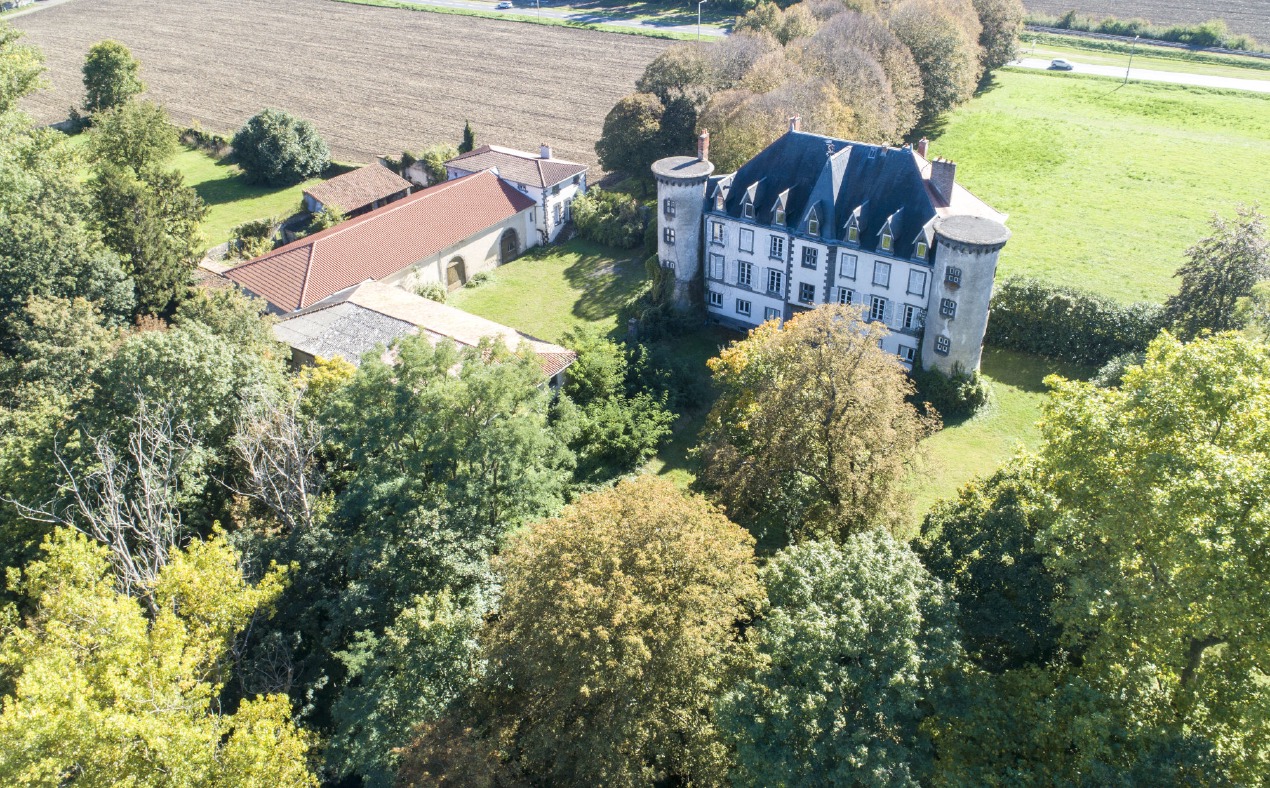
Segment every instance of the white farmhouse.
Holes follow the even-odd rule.
[[[882,345],[909,366],[920,356],[924,368],[978,371],[999,251],[1010,237],[1002,216],[956,183],[954,162],[927,159],[924,139],[915,149],[863,144],[800,131],[798,118],[791,118],[789,131],[731,175],[715,176],[708,155],[708,133],[701,136],[697,157],[671,157],[652,165],[658,185],[659,257],[662,267],[675,270],[675,298],[681,308],[692,308],[703,297],[708,316],[719,323],[746,329],[830,302],[863,306],[867,320],[884,322],[891,332]]]
[[[448,180],[491,169],[503,179],[534,200],[541,218],[537,223],[542,243],[555,242],[562,228],[571,220],[571,205],[575,196],[586,193],[586,165],[555,158],[550,145],[542,144],[537,155],[504,147],[484,145],[445,163]]]

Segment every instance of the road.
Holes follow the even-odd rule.
[[[1135,81],[1162,82],[1213,88],[1243,90],[1270,94],[1270,80],[1250,79],[1132,68],[1129,73],[1129,80]],[[1052,72],[1057,74],[1066,73],[1076,73],[1102,76],[1124,79],[1126,74],[1125,67],[1083,64],[1067,59],[1074,67],[1072,72]],[[1051,64],[1049,60],[1025,58],[1009,64],[1018,67],[1047,70]]]
[[[608,26],[663,31],[694,35],[698,32],[696,24],[674,25],[652,20],[632,20],[569,8],[565,9],[552,8],[544,3],[541,9],[535,6],[533,0],[517,0],[514,8],[501,12],[495,8],[496,3],[488,0],[400,0],[409,3],[422,6],[435,6],[493,13],[504,13],[524,16],[548,18],[588,24],[602,24]],[[714,38],[726,36],[726,30],[702,24],[700,31],[701,38]]]

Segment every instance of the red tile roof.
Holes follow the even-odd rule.
[[[303,194],[311,196],[326,207],[333,207],[346,214],[365,207],[378,200],[382,200],[395,194],[408,190],[411,183],[382,165],[370,165],[332,178],[305,190]]]
[[[501,176],[513,182],[544,188],[554,185],[587,170],[586,165],[554,158],[544,159],[535,154],[497,146],[485,145],[450,160],[445,163],[470,172],[486,170],[496,167]]]
[[[304,308],[367,279],[376,280],[387,277],[535,206],[534,201],[491,173],[483,172],[437,185],[236,266],[224,275],[286,313]]]

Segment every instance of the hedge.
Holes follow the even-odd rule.
[[[1126,305],[1091,292],[1074,288],[1053,285],[1029,278],[1010,278],[1001,284],[994,295],[986,339],[990,345],[1083,364],[1100,366],[1119,355],[1143,350],[1164,326],[1162,305],[1142,302]]]

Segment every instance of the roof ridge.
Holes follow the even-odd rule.
[[[302,283],[297,308],[301,309],[305,307],[305,302],[308,286],[311,276],[315,250],[314,248],[316,244],[309,244],[309,256],[306,261],[304,279]]]

